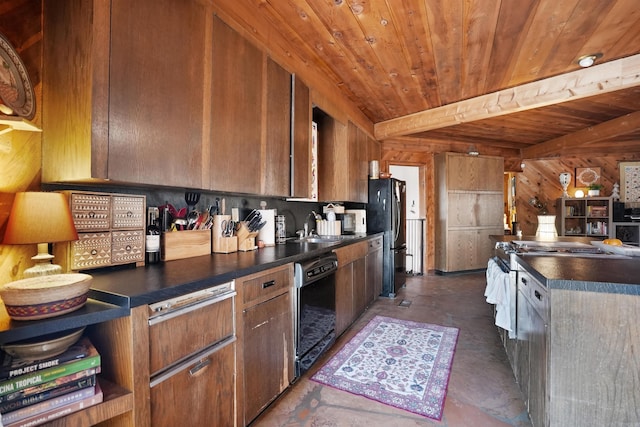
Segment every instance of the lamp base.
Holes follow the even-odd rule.
[[[555,224],[556,216],[554,215],[538,215],[538,225],[536,233],[536,237],[540,238],[542,240],[555,240],[558,236]]]
[[[27,278],[41,276],[56,274],[62,274],[63,270],[61,266],[50,262],[55,257],[48,253],[48,244],[44,243],[40,243],[38,246],[38,253],[31,258],[36,264],[32,267],[26,269],[23,273],[24,278]]]
[[[41,276],[56,274],[62,274],[63,270],[61,266],[56,264],[52,264],[49,260],[44,262],[40,262],[33,266],[25,270],[23,273],[24,278],[27,278]]]

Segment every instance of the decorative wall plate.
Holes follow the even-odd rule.
[[[14,115],[30,119],[35,115],[35,95],[26,68],[15,50],[6,38],[0,33],[0,113],[7,115]]]
[[[588,187],[589,185],[599,183],[600,178],[601,174],[601,167],[595,167],[591,168],[587,167],[588,168],[576,168],[576,187]]]

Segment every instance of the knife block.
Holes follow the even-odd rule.
[[[238,249],[242,251],[248,251],[257,249],[255,242],[255,238],[258,234],[258,231],[252,232],[248,229],[246,222],[240,222],[239,227],[237,231],[238,245]]]
[[[231,220],[231,215],[214,215],[212,229],[212,253],[230,253],[238,251],[238,240],[237,236],[232,236],[228,237],[222,236],[222,222]]]

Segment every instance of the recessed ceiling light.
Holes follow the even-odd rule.
[[[593,54],[585,55],[579,58],[577,62],[581,67],[586,68],[591,66],[594,65],[595,61],[603,56],[602,53],[595,53],[597,54]]]

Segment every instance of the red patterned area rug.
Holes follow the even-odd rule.
[[[380,316],[376,316],[324,365],[311,379],[323,384],[437,420],[441,420],[452,363],[459,332],[457,328],[440,326]]]

